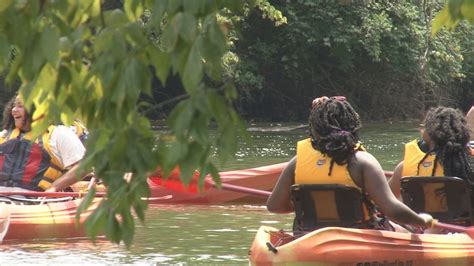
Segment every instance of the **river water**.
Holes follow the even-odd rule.
[[[24,242],[7,242],[0,245],[0,265],[25,264],[133,264],[177,264],[194,265],[198,264],[229,265],[248,265],[247,254],[256,231],[260,225],[270,225],[278,228],[291,229],[293,215],[278,215],[269,213],[264,206],[236,205],[214,206],[151,206],[147,213],[146,223],[137,225],[134,243],[128,251],[123,245],[116,245],[99,238],[94,245],[89,239],[47,240],[39,240]],[[302,126],[293,124],[267,124],[265,125],[248,125],[252,141],[248,142],[243,141],[234,159],[222,166],[221,170],[244,169],[288,161],[295,154],[296,141],[307,137],[307,129],[294,129]],[[415,124],[399,123],[390,124],[365,124],[361,134],[364,145],[381,163],[385,170],[392,170],[403,155],[403,144],[419,136]]]

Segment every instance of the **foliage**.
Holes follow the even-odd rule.
[[[460,85],[470,81],[473,75],[469,74],[472,64],[465,56],[473,51],[469,42],[472,38],[472,26],[459,27],[455,32],[445,32],[431,38],[431,17],[442,5],[425,1],[427,3],[365,1],[366,3],[348,3],[344,1],[328,2],[302,0],[298,1],[275,1],[271,2],[287,17],[288,24],[278,27],[267,21],[261,19],[259,13],[255,11],[243,20],[243,30],[235,44],[233,60],[237,64],[228,66],[227,75],[236,83],[239,94],[238,108],[250,114],[249,118],[280,120],[305,120],[308,114],[309,104],[315,96],[345,94],[366,119],[396,119],[417,118],[428,106],[438,104],[453,105],[457,104]]]
[[[222,14],[243,14],[257,5],[265,7],[266,13],[276,21],[281,21],[281,14],[265,1],[201,0],[126,0],[119,2],[92,0],[43,0],[39,1],[3,0],[0,4],[0,70],[5,71],[7,80],[11,83],[18,79],[21,83],[20,93],[25,99],[26,107],[36,106],[35,116],[46,114],[44,118],[33,124],[36,135],[52,123],[62,122],[70,125],[74,118],[79,118],[86,122],[91,134],[87,144],[87,154],[80,167],[86,168],[93,167],[108,189],[108,196],[87,221],[88,232],[94,234],[103,230],[107,237],[115,242],[124,241],[127,246],[131,244],[134,230],[133,214],[143,221],[145,216],[146,203],[140,199],[150,194],[145,175],[159,166],[166,173],[178,164],[186,181],[190,180],[193,169],[200,169],[202,178],[209,172],[218,182],[218,169],[209,160],[209,155],[216,149],[219,157],[223,162],[233,154],[237,145],[237,136],[246,134],[244,124],[230,104],[237,94],[232,84],[220,81],[222,74],[221,58],[228,49],[228,36],[233,26],[220,18]],[[150,126],[150,122],[139,110],[141,95],[151,95],[151,79],[156,75],[164,85],[170,74],[178,76],[185,93],[166,121],[172,133],[156,137]],[[217,139],[209,139],[208,126],[216,124]],[[11,48],[18,52],[15,59],[9,63]],[[124,180],[124,173],[133,172],[131,180]],[[109,10],[103,6],[113,6]],[[218,84],[216,88],[208,84]]]

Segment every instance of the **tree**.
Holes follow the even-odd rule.
[[[35,117],[44,116],[33,124],[33,132],[39,134],[51,123],[71,124],[74,118],[79,118],[86,122],[91,134],[87,144],[87,154],[80,166],[84,168],[93,167],[108,189],[108,196],[88,219],[86,226],[92,237],[103,229],[108,238],[115,242],[124,241],[127,245],[131,244],[134,231],[134,221],[131,209],[140,220],[144,221],[146,205],[140,198],[150,194],[145,175],[159,166],[167,174],[178,164],[185,181],[189,181],[195,168],[201,170],[201,183],[205,174],[211,173],[215,181],[219,182],[217,167],[208,159],[215,149],[223,162],[236,150],[237,136],[246,134],[244,124],[232,107],[236,92],[232,85],[221,81],[221,57],[228,49],[228,36],[233,27],[225,14],[240,14],[257,6],[274,19],[283,20],[282,15],[264,0],[235,1],[231,0],[126,0],[109,5],[111,1],[89,0],[42,0],[38,1],[2,0],[0,4],[0,71],[5,71],[7,82],[21,81],[20,93],[24,98],[27,107],[36,106]],[[179,76],[186,93],[172,111],[167,122],[171,132],[167,135],[155,136],[148,119],[139,111],[150,106],[141,106],[140,96],[151,92],[151,79],[155,74],[164,84],[171,73]],[[208,129],[211,124],[216,125],[217,138],[209,138]],[[94,195],[92,190],[79,209],[84,210]],[[104,5],[113,6],[119,3],[122,8],[105,10]],[[133,173],[132,179],[124,180],[123,173]]]

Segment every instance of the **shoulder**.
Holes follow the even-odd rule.
[[[355,153],[355,157],[354,164],[362,164],[376,162],[377,160],[372,154],[366,151],[358,151]]]
[[[56,125],[58,126],[54,126],[52,134],[63,136],[75,136],[74,132],[68,127],[67,127],[63,125]]]

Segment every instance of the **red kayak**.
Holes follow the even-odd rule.
[[[2,203],[0,206],[0,235],[2,226],[2,214],[4,214],[4,219],[9,221],[9,225],[3,240],[35,239],[54,238],[61,238],[84,237],[86,236],[83,224],[85,220],[98,206],[100,199],[95,199],[89,209],[81,214],[80,222],[76,226],[76,211],[82,200],[83,199],[73,199],[60,202],[55,202],[33,205],[26,205],[6,204]]]
[[[195,191],[191,192],[184,190],[180,191],[175,189],[169,189],[163,186],[158,185],[152,180],[149,181],[151,196],[149,203],[154,204],[221,204],[225,203],[252,204],[264,204],[268,198],[260,196],[251,189],[266,191],[271,191],[281,173],[286,166],[288,162],[276,164],[243,170],[236,170],[220,172],[222,183],[229,186],[221,189],[210,187],[200,192]],[[230,191],[230,185],[237,188],[241,188],[242,192]],[[206,178],[211,181],[211,176]]]

